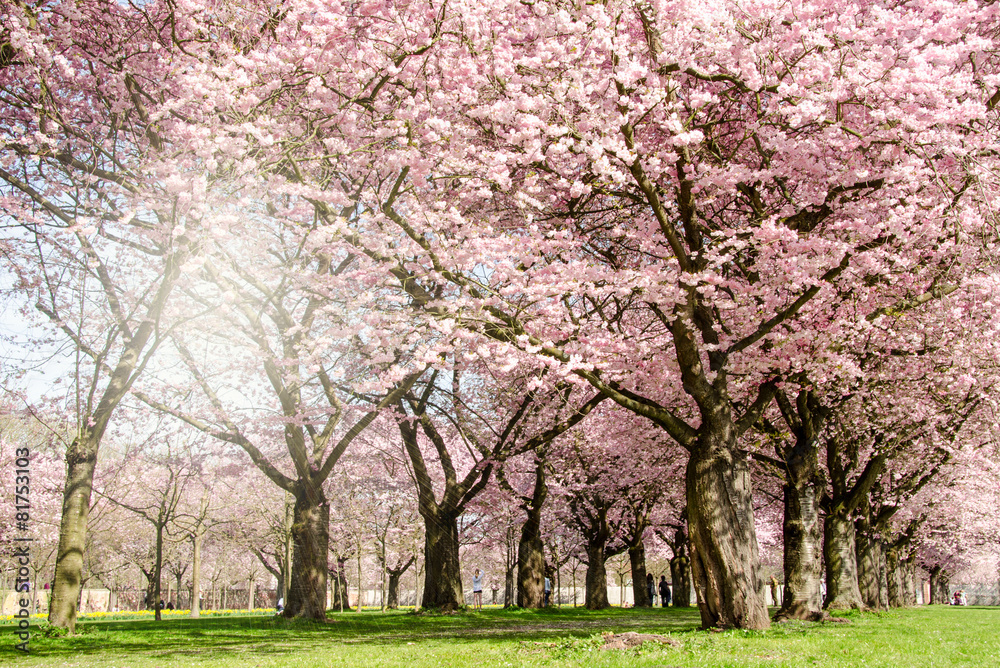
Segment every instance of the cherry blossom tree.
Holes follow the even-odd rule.
[[[198,243],[200,284],[188,283],[185,296],[206,311],[228,302],[268,380],[240,384],[250,394],[269,386],[280,400],[280,429],[295,468],[294,478],[264,457],[212,383],[226,373],[212,366],[219,341],[198,348],[182,333],[176,350],[207,402],[187,421],[242,445],[273,482],[296,494],[299,553],[304,552],[310,602],[325,588],[322,484],[343,450],[326,438],[336,401],[377,396],[400,412],[399,428],[408,453],[427,443],[461,443],[463,425],[444,427],[454,411],[428,412],[434,381],[402,399],[425,366],[460,368],[455,350],[509,371],[523,364],[569,383],[584,383],[660,428],[688,458],[685,481],[692,572],[704,627],[767,628],[746,439],[786,382],[819,389],[861,367],[852,353],[870,328],[893,329],[898,313],[955,289],[951,267],[968,267],[984,256],[971,240],[987,245],[996,197],[996,110],[1000,97],[991,26],[999,8],[950,1],[943,4],[719,3],[615,1],[581,5],[560,0],[408,3],[374,0],[342,6],[290,0],[278,11],[265,2],[193,2],[154,2],[118,12],[149,26],[170,26],[170,34],[131,41],[140,48],[155,42],[171,63],[168,93],[144,96],[116,69],[122,100],[157,108],[152,131],[177,140],[207,176],[189,189],[194,199],[221,195],[240,204],[241,218],[221,218],[227,202],[217,202],[210,243],[201,224],[182,227]],[[847,531],[885,461],[884,450],[910,442],[905,434],[871,429],[862,444],[847,442],[849,413],[827,429],[832,494],[826,519],[836,535]],[[333,372],[325,361],[341,354],[379,377],[373,388]],[[439,513],[428,470],[411,458],[424,513]],[[485,483],[486,455],[472,454],[474,477],[456,498]],[[431,601],[456,604],[457,558],[445,600],[430,586]],[[811,433],[800,410],[788,427]],[[324,454],[313,464],[303,450],[308,442]],[[795,482],[801,501],[815,489]],[[137,132],[135,146],[157,146]],[[156,406],[181,414],[167,399]]]
[[[939,243],[954,223],[975,234],[983,219],[974,205],[977,162],[990,156],[992,138],[968,129],[991,118],[996,81],[973,64],[993,49],[991,41],[968,31],[995,8],[811,6],[798,10],[766,3],[714,6],[625,2],[583,7],[514,2],[427,11],[372,3],[359,13],[312,13],[291,8],[272,30],[288,75],[277,88],[261,47],[232,65],[223,77],[257,82],[258,113],[297,119],[269,129],[257,163],[288,181],[287,192],[309,189],[315,215],[331,232],[330,247],[349,247],[393,277],[412,305],[444,327],[459,326],[515,348],[546,357],[660,427],[690,453],[688,514],[693,570],[705,626],[766,627],[746,456],[738,443],[773,397],[776,378],[805,369],[818,378],[837,365],[838,340],[878,309],[927,290],[951,248]],[[364,156],[336,163],[303,159],[362,142],[379,147],[382,176],[352,190]],[[248,114],[225,93],[213,108],[233,109],[220,132],[238,133]],[[336,213],[344,201],[365,203],[354,218]],[[349,48],[315,51],[333,39]],[[640,336],[647,346],[626,345]]]

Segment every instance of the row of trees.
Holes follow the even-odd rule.
[[[550,577],[557,589],[584,589],[582,604],[595,608],[608,606],[608,587],[631,580],[633,603],[647,606],[646,572],[671,578],[677,605],[685,605],[690,597],[689,547],[683,529],[682,461],[664,466],[662,444],[632,440],[632,447],[609,457],[607,440],[627,432],[633,440],[643,429],[622,430],[613,413],[592,416],[587,433],[558,441],[545,455],[512,459],[459,520],[459,606],[467,597],[470,571],[476,566],[488,572],[488,583],[503,604],[541,605],[544,599],[532,600],[531,576]],[[246,485],[257,473],[222,453],[164,443],[159,436],[142,445],[112,442],[105,452],[95,485],[100,491],[92,510],[82,589],[110,588],[109,610],[168,600],[199,617],[200,607],[271,606],[285,594],[290,571],[292,499],[273,488]],[[400,589],[422,593],[427,564],[412,478],[399,442],[356,447],[343,460],[341,475],[330,487],[332,526],[328,559],[329,588],[335,608],[362,604],[346,591],[366,592],[365,603],[394,608],[401,602]],[[963,503],[934,508],[945,493],[958,498],[975,492],[981,502],[996,493],[987,473],[971,461],[938,472],[930,493],[906,505],[906,522],[887,522],[871,532],[869,515],[859,515],[855,522],[860,537],[854,586],[859,598],[848,606],[878,608],[914,603],[916,582],[931,578],[935,602],[948,601],[948,575],[958,571],[966,582],[993,580],[995,531],[990,522],[953,514]],[[23,429],[31,422],[7,420],[2,431],[7,441],[33,447],[34,520],[38,528],[31,587],[37,596],[49,595],[41,585],[51,580],[55,559],[63,462],[47,431]],[[782,580],[782,556],[798,545],[788,527],[779,477],[762,472],[756,486],[757,527],[766,537],[762,559],[765,572]],[[781,615],[800,606],[811,580],[786,579],[784,592]],[[527,527],[542,543],[537,554],[524,542]],[[878,484],[900,480],[892,474]],[[827,602],[839,595],[831,588]]]
[[[821,565],[826,564],[827,607],[867,605],[896,589],[915,538],[933,515],[919,504],[956,465],[978,471],[995,459],[996,129],[998,90],[993,6],[888,3],[866,6],[620,2],[362,3],[152,2],[139,4],[22,2],[4,16],[0,72],[4,253],[16,302],[49,322],[50,372],[65,381],[62,403],[77,426],[69,444],[50,622],[73,627],[99,451],[114,416],[132,401],[243,452],[266,479],[292,499],[287,616],[324,617],[333,503],[343,497],[338,478],[382,484],[386,476],[345,475],[348,450],[402,448],[424,526],[425,606],[460,606],[459,529],[494,481],[521,506],[517,585],[522,605],[535,605],[541,595],[542,523],[550,484],[563,487],[569,500],[562,522],[586,537],[588,606],[602,607],[604,559],[620,539],[641,582],[643,541],[651,527],[681,525],[685,535],[665,534],[690,567],[704,626],[763,628],[768,625],[754,498],[767,489],[782,496],[786,617],[820,616]],[[674,475],[684,480],[683,495],[661,482]]]

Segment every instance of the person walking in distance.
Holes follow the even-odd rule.
[[[665,575],[662,575],[659,583],[659,589],[661,600],[661,606],[666,607],[671,603],[671,592],[670,587],[666,580]]]
[[[473,577],[473,605],[475,609],[480,610],[482,609],[482,596],[483,574],[479,568],[476,568]]]

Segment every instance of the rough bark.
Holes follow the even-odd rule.
[[[67,451],[66,482],[63,492],[62,515],[60,522],[60,533],[48,620],[50,624],[74,632],[82,583],[83,561],[93,482],[100,437],[87,431],[72,442]]]
[[[906,606],[905,600],[904,567],[896,550],[891,549],[886,552],[886,567],[887,595],[888,607],[897,608]]]
[[[785,464],[783,531],[783,568],[784,582],[781,606],[775,620],[796,619],[819,620],[827,616],[822,609],[821,585],[822,569],[822,553],[820,504],[823,488],[819,477],[818,438],[826,413],[809,390],[803,390],[797,395],[794,407],[783,391],[776,392],[776,399],[784,419],[795,438],[789,446],[779,448],[779,455],[783,457]]]
[[[464,607],[464,601],[459,558],[459,542],[457,516],[448,513],[434,512],[424,514],[425,526],[425,584],[421,603],[421,607],[450,611],[456,610]]]
[[[858,584],[862,601],[867,608],[874,610],[883,610],[887,608],[886,577],[885,566],[886,560],[884,543],[872,529],[870,524],[866,517],[862,516],[855,523],[856,547],[856,554],[858,573]]]
[[[930,582],[931,604],[942,604],[946,605],[950,604],[951,600],[949,589],[950,574],[940,565],[935,565],[929,570]]]
[[[590,610],[599,610],[609,608],[610,604],[607,595],[607,577],[605,565],[606,557],[604,541],[589,542],[586,548],[587,556],[585,607]]]
[[[544,604],[544,572],[545,568],[543,543],[539,529],[539,517],[531,517],[532,513],[529,513],[529,518],[522,527],[522,531],[518,546],[517,575],[517,605],[524,608],[542,608]]]
[[[765,629],[770,626],[763,581],[759,571],[760,565],[754,522],[748,461],[735,445],[736,435],[732,425],[721,406],[714,417],[715,423],[703,424],[687,465],[687,504],[693,580],[700,610],[703,628]]]
[[[774,619],[798,619],[815,620],[823,618],[821,590],[822,562],[821,522],[819,512],[820,488],[811,481],[803,484],[786,484],[784,491],[784,507],[783,530],[784,550],[783,565],[784,581],[781,607]]]
[[[862,609],[864,606],[858,584],[855,543],[855,526],[852,520],[837,513],[826,514],[824,522],[824,552],[826,571],[827,592],[824,609]]]
[[[648,589],[644,542],[640,539],[636,544],[629,547],[628,551],[633,585],[634,607],[652,607],[652,601],[649,595]]]
[[[331,609],[340,612],[351,611],[349,596],[349,587],[346,574],[346,565],[347,557],[343,556],[338,556],[335,570],[331,572],[331,590],[332,594]]]
[[[300,483],[295,493],[294,518],[291,530],[293,542],[293,557],[292,578],[283,615],[288,618],[297,617],[326,621],[326,600],[328,580],[329,517],[329,506],[321,487]]]
[[[542,608],[544,604],[544,573],[545,569],[544,548],[541,533],[541,515],[547,495],[545,464],[544,460],[540,455],[536,460],[533,492],[530,499],[523,499],[522,508],[526,513],[526,518],[522,526],[518,546],[517,569],[517,605],[523,608]]]
[[[395,573],[389,572],[389,593],[388,600],[385,607],[391,610],[396,610],[399,606],[399,579],[402,573]]]
[[[399,564],[394,568],[387,568],[386,570],[388,577],[388,587],[387,606],[390,610],[399,608],[399,588],[401,577],[415,561],[415,556],[411,556],[404,564]]]
[[[390,571],[388,574],[388,584],[387,609],[398,609],[399,605],[399,586],[402,573],[395,573]]]
[[[915,606],[917,602],[916,589],[915,567],[912,558],[905,560],[901,560],[902,577],[903,587],[903,605],[908,606]]]
[[[672,603],[674,607],[687,608],[691,606],[691,577],[690,560],[687,555],[686,540],[679,548],[675,547],[675,555],[670,562],[672,586]]]

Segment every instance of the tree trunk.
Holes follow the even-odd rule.
[[[585,607],[590,610],[600,610],[610,607],[607,595],[607,578],[605,566],[605,542],[588,543],[586,550],[588,559],[586,577]]]
[[[70,633],[74,633],[82,582],[83,562],[94,474],[97,460],[98,436],[86,432],[73,441],[67,450],[66,482],[64,487],[59,539],[48,621],[51,625],[68,629]]]
[[[703,628],[765,629],[770,627],[763,581],[759,571],[760,565],[753,513],[748,458],[737,449],[735,430],[731,422],[716,415],[718,424],[703,423],[698,439],[689,459],[686,477],[687,504],[693,578],[700,609]]]
[[[514,606],[516,586],[515,585],[515,568],[507,567],[505,575],[504,598],[504,608],[508,608]]]
[[[816,402],[810,400],[810,393],[802,392],[796,402],[797,410],[780,394],[778,403],[795,436],[794,442],[782,452],[786,463],[783,526],[783,567],[784,583],[781,607],[774,619],[779,620],[789,619],[820,620],[826,616],[822,609],[821,584],[822,555],[820,501],[823,491],[818,474],[819,468],[817,438],[822,418]]]
[[[402,576],[406,571],[415,561],[415,557],[411,556],[409,560],[404,564],[394,569],[386,569],[388,576],[388,598],[387,607],[390,609],[398,609],[399,605],[399,585]]]
[[[523,608],[542,608],[544,604],[544,583],[545,571],[544,549],[540,531],[541,506],[527,508],[528,516],[522,527],[518,548],[517,571],[517,605]]]
[[[640,537],[635,545],[629,547],[628,552],[630,561],[631,573],[633,585],[634,607],[652,607],[652,601],[649,596],[645,558],[645,552],[644,543]]]
[[[147,577],[147,582],[145,595],[146,605],[145,610],[155,610],[156,605],[155,592],[155,580],[152,572],[143,571],[143,575]]]
[[[421,607],[451,611],[463,608],[464,602],[459,559],[459,543],[457,517],[447,513],[437,512],[429,512],[424,516],[425,524],[425,578]]]
[[[283,615],[288,618],[299,617],[325,621],[328,567],[329,527],[329,506],[321,488],[300,483],[300,491],[295,495],[294,520],[292,527],[293,553],[292,578]]]
[[[908,606],[915,606],[917,602],[916,593],[916,588],[915,567],[912,558],[905,560],[901,560],[903,588],[903,605]]]
[[[284,541],[284,563],[283,568],[282,595],[287,601],[291,585],[293,554],[293,538],[292,529],[294,522],[294,504],[286,491],[285,504]]]
[[[153,575],[154,579],[154,590],[153,594],[154,604],[154,618],[157,622],[162,620],[162,607],[160,603],[162,599],[162,566],[163,544],[163,538],[164,524],[161,522],[156,525],[156,547],[154,569]]]
[[[691,580],[690,561],[686,555],[686,549],[673,557],[670,562],[671,579],[672,589],[672,602],[674,607],[687,608],[691,606]]]
[[[862,609],[864,606],[858,584],[855,543],[855,529],[853,521],[836,513],[827,513],[824,522],[824,553],[826,569],[827,592],[824,609]]]
[[[196,619],[200,617],[201,595],[200,584],[201,586],[201,556],[202,542],[204,535],[204,529],[199,525],[191,536],[193,548],[192,565],[192,581],[190,611],[190,617]]]
[[[883,602],[885,589],[885,565],[884,545],[877,535],[872,534],[867,518],[860,518],[855,524],[858,582],[861,599],[865,606],[874,610],[882,610],[888,606]]]
[[[936,565],[929,570],[930,580],[931,604],[942,604],[946,605],[950,604],[951,599],[949,589],[950,574],[940,565]]]
[[[887,591],[888,607],[897,608],[906,606],[903,573],[903,565],[900,561],[898,551],[893,549],[887,551],[886,556],[886,569]]]
[[[346,577],[346,557],[338,557],[336,570],[332,574],[332,600],[331,605],[333,609],[340,612],[352,610],[349,600],[349,592],[348,583]]]
[[[791,619],[818,620],[823,618],[821,590],[822,564],[821,522],[819,512],[819,501],[821,490],[811,477],[807,480],[787,480],[784,489],[784,507],[783,530],[784,555],[783,562],[784,583],[781,607],[774,619],[778,620]]]
[[[399,605],[399,587],[401,572],[389,571],[388,574],[388,583],[387,608],[390,609],[398,609]]]
[[[248,596],[247,609],[252,611],[254,609],[255,587],[255,582],[254,578],[250,578],[248,585]]]

